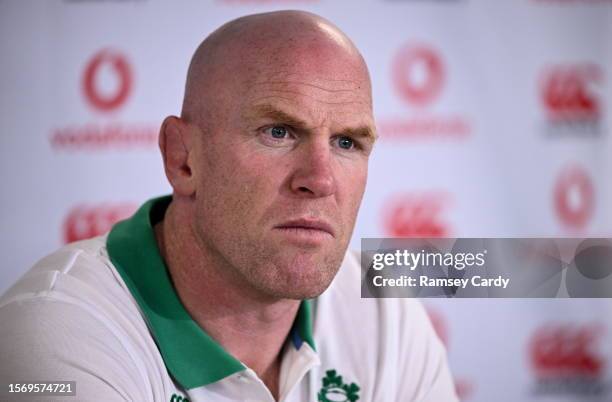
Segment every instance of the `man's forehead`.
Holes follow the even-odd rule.
[[[349,102],[359,98],[371,102],[370,78],[363,58],[354,48],[344,43],[340,45],[327,34],[314,35],[308,40],[275,40],[261,45],[254,49],[246,43],[238,45],[240,57],[236,64],[234,79],[241,80],[247,92],[281,90],[297,91],[311,87],[323,99],[326,95],[335,99],[342,97],[338,102]]]
[[[292,102],[301,104],[314,102],[320,104],[340,108],[344,105],[355,107],[360,109],[372,107],[371,91],[368,82],[360,81],[328,78],[324,79],[315,79],[306,74],[295,74],[295,78],[263,80],[254,81],[243,88],[243,95],[246,101],[257,104],[263,98],[273,98],[277,97],[285,99],[289,98]]]
[[[270,66],[270,62],[262,60],[250,60],[249,73],[245,75],[250,81],[248,85],[255,86],[278,83],[297,84],[304,83],[325,88],[354,91],[364,86],[369,87],[369,76],[366,69],[355,66],[356,62],[351,63],[347,60],[343,62],[323,63],[315,63],[314,58],[298,55],[291,55],[296,58],[293,62],[285,60]]]

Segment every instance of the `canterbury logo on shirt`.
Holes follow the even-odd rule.
[[[170,402],[189,402],[191,401],[187,398],[181,395],[175,394],[173,394],[170,400]]]

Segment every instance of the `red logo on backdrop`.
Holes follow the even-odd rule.
[[[579,229],[584,228],[592,216],[594,208],[594,188],[591,180],[585,170],[577,166],[570,166],[561,171],[554,188],[554,200],[555,208],[558,218],[564,225],[573,229]]]
[[[394,237],[448,237],[450,233],[449,225],[444,221],[444,213],[448,206],[450,197],[445,193],[426,193],[424,194],[406,194],[397,197],[385,205],[384,227],[387,235]]]
[[[134,75],[127,57],[119,51],[108,49],[103,49],[94,54],[85,65],[81,78],[81,89],[87,104],[97,111],[105,113],[103,117],[97,116],[96,120],[71,124],[67,124],[52,131],[50,138],[51,146],[55,149],[73,151],[91,151],[142,148],[150,149],[156,147],[158,136],[157,126],[149,123],[131,122],[127,123],[116,119],[110,112],[117,112],[125,104],[133,89]]]
[[[69,212],[64,222],[64,242],[68,243],[101,235],[109,231],[115,223],[132,215],[138,206],[130,203],[122,203],[120,204],[107,204],[96,206],[91,206],[83,205],[72,208]]]
[[[448,351],[449,347],[449,333],[445,318],[438,310],[431,308],[431,306],[426,306],[426,311],[429,317],[433,327],[436,333]],[[472,394],[474,390],[474,386],[472,382],[463,378],[455,378],[454,382],[457,395],[461,401],[468,399]]]
[[[549,69],[546,73],[542,85],[542,100],[549,118],[554,121],[596,120],[600,118],[601,112],[601,107],[599,99],[593,91],[593,87],[602,81],[602,72],[598,65],[591,64],[560,66]]]
[[[546,326],[537,330],[531,342],[530,351],[532,365],[538,376],[575,375],[594,377],[600,376],[605,366],[605,361],[594,350],[597,342],[602,334],[602,328],[598,326],[591,326],[577,327],[568,325],[566,326]]]
[[[446,64],[440,52],[432,46],[424,44],[409,44],[400,48],[393,59],[391,75],[394,91],[407,106],[415,106],[419,109],[413,114],[401,116],[379,118],[378,128],[382,139],[408,139],[444,138],[465,139],[471,132],[470,122],[462,115],[430,112],[429,108],[440,98],[448,76]]]
[[[536,378],[535,392],[540,395],[570,395],[593,396],[606,394],[608,386],[604,380],[604,374],[607,364],[606,358],[600,353],[599,346],[604,334],[603,326],[598,324],[581,325],[567,324],[548,324],[536,330],[528,345],[529,349],[530,362]]]
[[[89,62],[86,67],[83,75],[82,86],[86,100],[95,108],[104,112],[113,111],[122,105],[126,100],[130,92],[132,85],[132,75],[131,70],[126,58],[123,54],[112,50],[105,49],[98,52]],[[106,66],[112,72],[115,79],[115,89],[107,93],[103,91],[100,84],[101,78],[101,73]]]
[[[409,103],[421,106],[431,103],[439,94],[443,86],[444,78],[444,66],[439,54],[429,47],[423,46],[406,46],[399,51],[393,66],[393,76],[396,83],[396,88],[401,96]]]
[[[559,65],[546,69],[540,82],[540,95],[541,103],[546,115],[546,119],[544,127],[546,135],[550,137],[577,136],[581,137],[590,136],[598,136],[605,132],[602,128],[602,113],[603,108],[602,101],[597,92],[602,86],[604,82],[603,72],[599,65],[590,63]]]

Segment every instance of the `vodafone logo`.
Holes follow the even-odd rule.
[[[605,365],[605,361],[596,351],[597,344],[603,332],[601,327],[596,325],[584,326],[558,325],[560,326],[546,326],[536,331],[530,343],[530,353],[532,366],[538,375],[542,377],[561,376],[561,377],[576,376],[597,377],[601,375]]]
[[[63,229],[64,242],[67,243],[90,238],[101,235],[109,231],[115,223],[132,215],[136,209],[136,205],[129,203],[121,203],[112,205],[107,204],[96,206],[89,206],[83,205],[72,208],[69,212],[64,222]]]
[[[154,149],[157,143],[158,135],[158,123],[131,121],[124,121],[109,113],[114,112],[123,106],[133,91],[133,71],[127,57],[120,52],[109,49],[102,49],[93,55],[86,64],[80,79],[82,93],[87,104],[97,111],[106,115],[95,117],[86,121],[73,121],[52,129],[49,136],[49,143],[54,150],[72,152],[88,151],[88,152],[136,149]]]
[[[85,98],[90,105],[95,109],[102,112],[110,112],[115,110],[121,106],[127,99],[131,91],[133,78],[129,63],[124,55],[116,51],[108,49],[103,49],[94,55],[85,68],[82,80],[82,87]]]
[[[393,63],[393,69],[392,73],[395,83],[395,87],[401,97],[409,103],[418,106],[426,106],[436,99],[439,95],[443,86],[445,77],[444,65],[440,56],[434,49],[428,46],[420,45],[407,45],[402,48],[398,52]]]
[[[557,216],[562,223],[571,228],[578,229],[585,227],[593,213],[594,207],[594,187],[588,175],[582,168],[576,166],[572,166],[564,169],[558,177],[554,190],[554,203]]]
[[[383,140],[407,140],[446,139],[463,140],[469,137],[472,131],[471,119],[462,112],[444,110],[447,106],[434,110],[430,107],[440,96],[443,89],[446,85],[448,73],[446,69],[446,64],[439,52],[432,46],[424,44],[413,44],[409,43],[399,48],[391,60],[390,82],[399,100],[407,105],[417,107],[413,110],[405,110],[398,114],[394,113],[377,119],[379,131]]]
[[[443,215],[448,203],[448,197],[444,194],[432,193],[419,195],[415,194],[408,194],[397,197],[385,206],[386,215],[384,219],[385,232],[392,237],[448,237],[450,231],[447,224],[443,220]]]
[[[600,67],[594,64],[557,66],[549,69],[545,72],[541,87],[541,101],[551,121],[570,121],[593,120],[599,119],[601,112],[601,103],[594,90],[602,81],[602,72]]]

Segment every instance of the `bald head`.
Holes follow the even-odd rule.
[[[207,123],[213,117],[217,118],[230,103],[234,102],[236,97],[244,97],[251,87],[259,82],[282,79],[286,80],[299,79],[302,71],[317,69],[321,71],[319,80],[344,80],[370,91],[369,75],[364,60],[350,39],[330,22],[314,14],[301,11],[279,11],[246,16],[230,21],[216,30],[201,43],[191,61],[188,72],[182,114],[184,120],[200,125]],[[326,69],[334,72],[326,77]],[[311,85],[323,84],[314,80]]]

